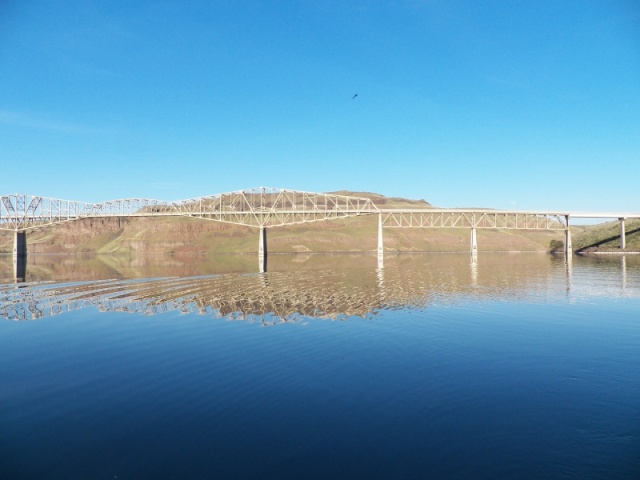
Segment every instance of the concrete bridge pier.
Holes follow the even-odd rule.
[[[569,227],[569,215],[564,216],[566,220],[565,239],[565,255],[569,256],[572,255],[572,251],[571,234]]]
[[[378,242],[377,251],[378,257],[382,257],[383,255],[383,237],[382,214],[378,214]]]
[[[619,218],[620,226],[620,249],[623,250],[626,248],[625,224],[625,218],[623,217],[624,218]]]
[[[13,259],[14,275],[15,280],[19,282],[25,280],[26,272],[26,259],[27,255],[26,232],[16,230],[14,234]]]
[[[261,226],[260,228],[259,235],[258,258],[259,262],[259,270],[261,274],[267,271],[267,235],[265,227]]]
[[[476,227],[472,227],[471,232],[470,249],[472,256],[478,257],[477,256],[477,231]]]
[[[26,257],[27,253],[26,232],[24,231],[17,231],[16,229],[14,236],[13,257]]]

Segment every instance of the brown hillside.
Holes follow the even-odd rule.
[[[329,192],[333,194],[352,196],[370,199],[375,205],[381,208],[432,208],[432,205],[422,199],[418,200],[413,200],[397,197],[386,197],[379,194],[368,192],[355,192],[344,190],[341,191]]]

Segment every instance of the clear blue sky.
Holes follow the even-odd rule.
[[[640,3],[636,1],[543,0],[537,1],[380,0],[330,1],[32,1],[4,0],[0,4],[0,194],[25,193],[87,201],[134,197],[175,200],[260,186],[269,186],[321,192],[345,189],[425,199],[436,206],[532,209],[640,211]]]

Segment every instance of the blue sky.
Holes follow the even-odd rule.
[[[24,1],[10,0],[0,3],[0,194],[25,193],[87,201],[134,197],[174,200],[261,186],[317,191],[353,190],[424,199],[437,206],[559,210],[640,211],[640,4],[634,1],[459,1],[455,0],[339,1]]]

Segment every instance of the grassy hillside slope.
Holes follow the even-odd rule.
[[[602,252],[615,252],[620,251],[620,222],[616,220],[592,226],[585,229],[580,234],[573,237],[572,242],[574,251],[579,253]],[[626,251],[640,251],[640,220],[627,219],[625,222]]]

